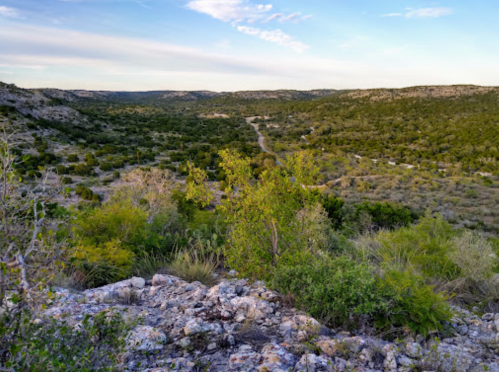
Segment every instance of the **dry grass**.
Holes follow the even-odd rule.
[[[208,286],[214,285],[216,282],[214,275],[216,269],[219,265],[218,259],[213,255],[202,255],[194,250],[192,251],[182,251],[178,252],[175,258],[168,267],[168,271],[173,275],[177,276],[189,282],[193,282],[198,281]]]

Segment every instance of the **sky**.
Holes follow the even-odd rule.
[[[325,89],[394,88],[418,85],[474,84],[481,85],[499,85],[499,3],[495,0],[451,0],[439,1],[393,0],[84,0],[0,0],[0,81],[15,84],[21,87],[129,91],[162,90],[202,90],[225,91],[276,89]]]

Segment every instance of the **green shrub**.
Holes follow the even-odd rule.
[[[125,352],[125,338],[130,328],[123,320],[122,315],[115,313],[103,312],[94,316],[86,315],[82,320],[79,328],[72,327],[66,319],[46,319],[41,323],[34,322],[35,314],[25,311],[14,315],[4,315],[0,317],[0,339],[9,338],[9,342],[2,345],[1,364],[9,371],[43,372],[50,371],[58,372],[103,371],[117,371],[120,360],[120,355]],[[9,317],[16,317],[16,319],[6,319]],[[8,324],[9,328],[2,326]]]
[[[455,235],[454,228],[439,215],[434,217],[428,213],[417,225],[403,228],[393,231],[382,231],[375,235],[359,240],[357,246],[360,251],[360,256],[382,265],[386,264],[403,271],[407,269],[414,269],[428,279],[435,279],[450,280],[456,278],[459,274],[459,269],[448,256],[452,246],[451,240]]]
[[[330,259],[326,256],[305,261],[301,265],[289,266],[284,266],[277,269],[272,278],[272,287],[284,294],[290,294],[295,296],[296,305],[309,313],[320,321],[332,327],[343,326],[353,326],[360,316],[365,315],[372,317],[377,314],[385,314],[388,310],[388,303],[379,290],[377,278],[367,264],[359,264],[344,257]]]
[[[99,202],[102,198],[97,194],[96,194],[89,188],[83,185],[78,185],[75,191],[76,195],[80,196],[82,199]]]
[[[101,162],[99,166],[100,169],[105,172],[108,171],[112,170],[113,169],[113,165],[110,163],[105,162]]]
[[[179,277],[189,282],[198,281],[208,286],[213,285],[216,281],[214,274],[218,264],[217,259],[212,255],[202,255],[195,251],[182,251],[177,254],[175,258],[168,267],[168,271],[174,275]]]
[[[479,197],[479,196],[478,192],[474,189],[467,189],[465,193],[465,197],[471,199],[475,199]]]
[[[67,158],[67,161],[71,163],[77,162],[79,161],[79,157],[75,154],[69,154]]]
[[[73,181],[71,177],[63,177],[61,181],[62,185],[66,185],[74,183],[73,182]]]
[[[380,287],[384,294],[391,299],[388,311],[384,314],[378,314],[376,325],[380,328],[386,331],[395,331],[399,328],[409,328],[412,332],[426,336],[431,332],[442,330],[443,322],[450,321],[452,314],[449,305],[447,301],[448,297],[442,293],[435,293],[432,287],[426,284],[424,279],[420,276],[407,271],[387,270],[382,278]]]
[[[415,221],[418,217],[418,215],[408,207],[391,203],[370,203],[366,202],[356,206],[355,217],[358,220],[363,213],[369,215],[373,224],[376,229],[393,229],[406,226]]]
[[[332,228],[339,229],[342,225],[344,220],[344,216],[343,207],[345,203],[342,199],[333,196],[323,197],[322,205],[332,223]]]

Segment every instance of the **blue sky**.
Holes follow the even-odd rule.
[[[0,0],[0,80],[24,87],[54,87],[68,89],[139,90],[194,90],[203,89],[221,91],[268,89],[289,89],[398,87],[434,84],[466,84],[499,85],[499,3],[494,0],[447,0],[442,2],[401,0],[272,0],[264,1],[242,0]]]

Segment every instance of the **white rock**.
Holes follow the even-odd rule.
[[[144,288],[146,283],[145,279],[138,277],[132,277],[130,280],[131,285],[135,288],[140,289]]]
[[[132,330],[127,337],[127,344],[131,349],[138,350],[148,351],[157,350],[161,350],[163,346],[167,339],[166,335],[152,327],[148,326],[139,326]]]

